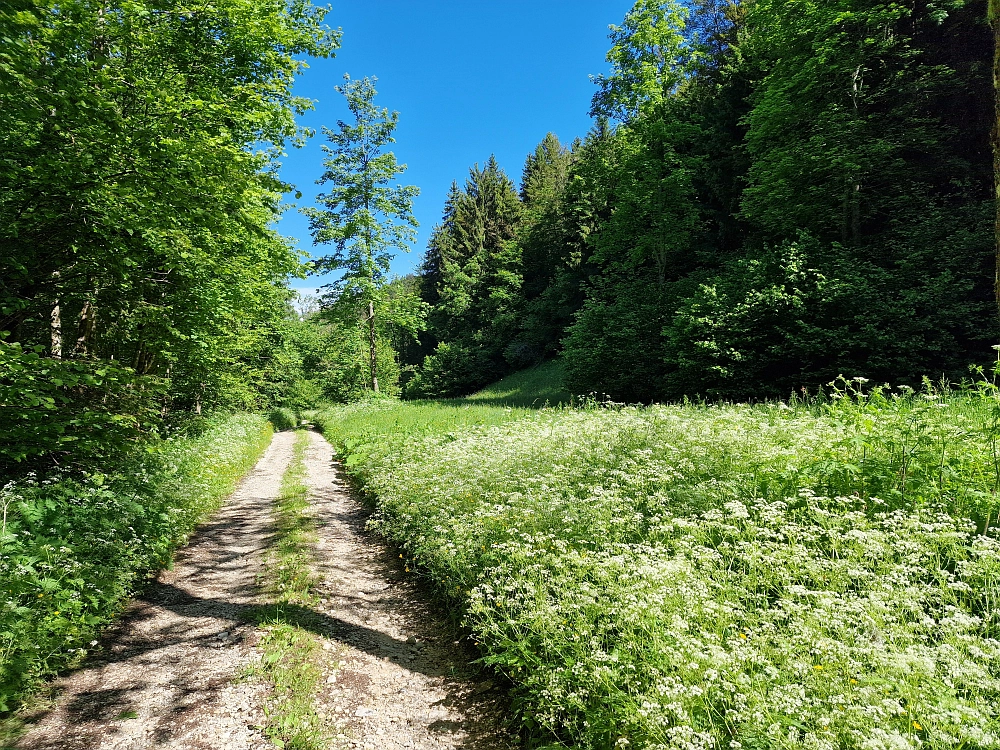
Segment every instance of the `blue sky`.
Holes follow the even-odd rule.
[[[451,181],[463,182],[472,164],[485,162],[492,152],[510,177],[518,184],[525,157],[550,130],[566,143],[586,134],[592,124],[587,112],[594,87],[587,76],[607,71],[608,25],[621,22],[634,0],[344,0],[333,3],[328,23],[343,30],[342,48],[332,60],[313,60],[296,85],[295,93],[317,100],[316,109],[303,117],[300,122],[319,131],[323,125],[333,128],[349,116],[341,96],[333,90],[347,72],[354,78],[378,76],[376,104],[401,112],[393,151],[409,168],[399,181],[421,187],[413,210],[421,225],[412,252],[397,256],[392,272],[405,275],[419,263],[433,226],[438,222]],[[310,205],[320,187],[314,184],[322,171],[321,132],[304,149],[290,149],[282,167],[282,177],[304,193],[299,206]],[[286,213],[277,227],[284,234],[298,239],[300,248],[323,255],[323,247],[313,250],[306,219],[293,209]],[[310,292],[325,281],[316,277],[291,282],[294,288]]]

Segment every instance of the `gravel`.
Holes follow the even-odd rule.
[[[249,607],[265,603],[257,586],[263,555],[274,533],[271,509],[293,454],[294,432],[277,433],[268,450],[221,511],[195,534],[190,545],[178,553],[173,569],[165,572],[127,608],[119,624],[106,633],[98,653],[78,671],[52,683],[49,700],[28,717],[28,731],[15,746],[21,750],[260,750],[273,747],[263,734],[268,686],[243,677],[258,659],[259,632],[240,616]],[[399,556],[364,530],[369,512],[351,495],[333,460],[332,447],[319,435],[311,432],[306,459],[312,507],[319,529],[315,569],[320,578],[318,612],[323,615],[323,689],[315,704],[337,738],[331,747],[379,750],[463,747],[473,750],[498,750],[516,745],[504,728],[509,710],[502,691],[470,663],[477,657],[400,564]]]

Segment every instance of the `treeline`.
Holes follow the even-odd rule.
[[[970,364],[987,360],[999,332],[992,290],[994,198],[990,137],[994,111],[990,74],[992,43],[985,1],[912,2],[768,0],[700,0],[690,3],[638,0],[621,25],[611,29],[610,74],[599,77],[591,107],[596,123],[586,138],[565,145],[550,133],[528,157],[518,188],[492,158],[453,187],[415,283],[431,314],[418,346],[403,347],[403,362],[412,372],[405,389],[411,397],[464,394],[513,370],[562,354],[571,390],[639,402],[692,396],[737,399],[786,396],[794,390],[822,385],[842,373],[895,384],[919,382],[921,377],[961,379]]]
[[[276,176],[281,150],[305,136],[294,117],[312,104],[292,94],[292,84],[305,56],[328,56],[337,47],[340,35],[323,24],[326,11],[307,2],[250,4],[237,0],[192,5],[175,1],[9,0],[0,7],[0,411],[0,473],[98,459],[154,430],[172,413],[206,408],[261,409],[290,396],[302,360],[285,280],[301,270],[296,251],[272,228],[289,187]]]

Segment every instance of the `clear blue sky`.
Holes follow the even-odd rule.
[[[470,167],[494,154],[517,185],[525,157],[550,130],[566,143],[587,133],[592,123],[587,113],[594,88],[587,75],[607,72],[608,24],[620,23],[634,0],[343,0],[333,2],[327,23],[343,30],[342,47],[331,60],[313,60],[296,85],[295,93],[317,100],[316,109],[303,117],[300,122],[319,131],[322,125],[335,128],[337,120],[350,117],[340,95],[333,90],[347,72],[354,78],[378,76],[376,104],[401,113],[394,152],[409,168],[399,181],[422,189],[413,209],[421,227],[412,251],[396,257],[392,272],[405,275],[419,263],[433,226],[439,222],[446,194],[452,180],[464,181]],[[321,132],[303,149],[291,149],[283,162],[282,177],[304,193],[299,206],[309,205],[321,188],[314,183],[322,172]],[[295,209],[287,211],[277,229],[298,240],[301,248],[322,255],[323,247],[313,250],[306,220]],[[324,281],[316,278],[292,281],[293,288],[310,291]]]

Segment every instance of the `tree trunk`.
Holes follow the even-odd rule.
[[[997,258],[995,273],[995,297],[1000,311],[1000,0],[989,0],[989,19],[994,33],[994,54],[993,79],[995,91],[996,121],[993,133],[995,190],[995,195],[997,200],[995,229],[997,250],[996,254]]]
[[[73,352],[73,357],[83,357],[87,356],[90,342],[96,323],[96,310],[93,304],[88,300],[84,304],[79,317],[77,337]]]
[[[368,310],[369,338],[371,387],[374,393],[378,393],[379,389],[377,377],[377,359],[376,346],[377,340],[376,335],[374,305],[370,300]]]
[[[50,317],[50,353],[53,358],[58,359],[62,359],[62,329],[60,303],[57,299],[51,310]]]

